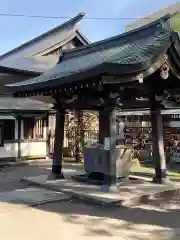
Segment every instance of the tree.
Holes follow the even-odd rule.
[[[87,144],[87,140],[92,139],[90,140],[94,140],[98,138],[98,116],[96,113],[83,111],[76,111],[72,112],[69,112],[69,113],[66,119],[65,126],[66,131],[67,135],[66,134],[68,141],[68,150],[73,153],[75,157],[77,162],[79,162],[81,158],[83,151],[83,146]],[[90,134],[92,136],[87,136]]]
[[[171,19],[171,22],[172,30],[176,32],[180,32],[180,12],[178,12],[178,13],[174,15]]]

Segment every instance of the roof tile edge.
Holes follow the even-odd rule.
[[[63,50],[62,55],[63,53],[63,59],[70,59],[66,56],[69,54],[79,52],[81,50],[88,49],[93,47],[97,47],[102,44],[105,43],[119,39],[119,37],[126,37],[131,36],[149,28],[153,27],[154,26],[158,26],[158,25],[168,21],[170,17],[169,13],[161,18],[154,21],[148,24],[132,30],[127,32],[122,33],[112,37],[108,38],[92,43],[79,47],[78,47],[74,49]]]
[[[62,29],[71,24],[75,24],[79,22],[85,15],[85,13],[84,12],[80,12],[78,15],[65,22],[50,30],[36,37],[35,38],[28,41],[9,51],[1,55],[0,56],[0,60],[2,60],[6,57],[15,52],[41,39],[44,37],[49,35],[61,29]]]

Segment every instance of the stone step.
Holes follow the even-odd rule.
[[[136,184],[134,180],[126,182],[118,186],[101,186],[89,184],[73,181],[72,179],[54,180],[48,181],[48,175],[42,175],[35,177],[26,177],[21,180],[26,182],[30,185],[40,186],[46,189],[50,189],[55,191],[59,191],[83,201],[96,206],[98,205],[103,206],[127,206],[138,205],[136,204],[147,202],[149,198],[157,197],[167,195],[168,192],[179,192],[180,186],[173,184],[174,185],[156,184],[151,182],[139,183],[138,180]]]

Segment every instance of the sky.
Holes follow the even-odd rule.
[[[80,12],[85,12],[85,17],[105,17],[114,18],[124,17],[129,18],[144,17],[160,9],[179,1],[176,0],[63,0],[1,0],[0,13],[22,14],[31,15],[56,16],[64,16],[73,17]],[[67,20],[68,19],[41,19],[37,18],[5,17],[0,16],[1,35],[0,54],[4,53],[31,39],[56,26]],[[122,33],[125,29],[125,26],[134,20],[93,20],[83,19],[81,22],[81,31],[87,36],[90,41],[96,41]]]

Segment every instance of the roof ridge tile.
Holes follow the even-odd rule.
[[[163,23],[169,20],[169,15],[167,15],[149,24],[133,30],[108,38],[98,41],[94,43],[88,44],[84,46],[78,47],[74,49],[68,50],[64,50],[63,53],[63,60],[66,60],[76,56],[86,53],[83,51],[87,51],[91,52],[96,51],[96,49],[104,46],[103,44],[107,45],[113,42],[119,41],[121,38],[121,41],[127,41],[127,38],[136,37],[134,36],[138,37],[140,33],[141,34],[145,35],[148,34],[152,34],[152,31],[156,31],[158,27],[163,29],[164,25]],[[167,31],[169,27],[168,27],[165,26]]]

